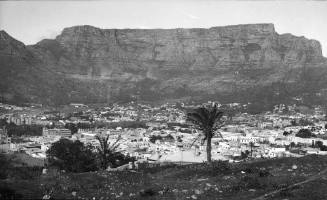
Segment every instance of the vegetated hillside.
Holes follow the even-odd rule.
[[[237,163],[231,164],[220,162],[216,162],[211,166],[204,164],[199,164],[184,166],[170,166],[154,168],[138,171],[109,172],[105,171],[77,174],[64,173],[60,175],[44,175],[40,178],[29,180],[8,180],[2,181],[0,186],[15,190],[16,197],[30,198],[34,199],[42,197],[46,192],[53,191],[51,195],[54,199],[92,199],[93,197],[97,199],[215,199],[234,200],[263,199],[318,200],[327,199],[326,187],[327,185],[327,157],[313,155],[300,158],[287,158],[271,159],[245,163]],[[263,198],[263,195],[272,193],[274,193]]]
[[[2,31],[0,35],[0,68],[1,72],[0,89],[0,95],[3,101],[16,102],[28,101],[49,104],[62,104],[72,102],[95,103],[100,102],[127,101],[137,98],[141,100],[153,101],[177,99],[205,101],[214,99],[226,102],[255,102],[266,107],[270,104],[285,102],[293,102],[292,97],[303,97],[304,101],[311,104],[323,102],[327,97],[326,90],[327,60],[322,56],[320,42],[302,37],[297,37],[290,34],[276,34],[273,24],[249,24],[220,27],[181,29],[101,29],[90,26],[77,26],[66,28],[54,39],[43,40],[34,45],[27,46],[9,36],[6,32]]]

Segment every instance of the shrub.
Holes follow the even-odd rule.
[[[148,197],[156,195],[157,193],[154,189],[150,188],[147,189],[143,190],[142,190],[139,192],[141,197]]]
[[[241,180],[232,188],[236,191],[244,189],[244,190],[253,189],[263,189],[267,187],[267,186],[264,182],[260,181],[260,179],[254,175],[248,175],[246,176],[241,178]]]
[[[67,139],[62,139],[52,144],[47,153],[48,162],[50,167],[58,167],[59,169],[71,172],[82,172],[93,171],[97,170],[97,164],[96,155],[93,151],[92,146],[86,146],[79,141],[71,141]]]
[[[213,161],[211,164],[212,170],[216,172],[225,172],[231,170],[231,164],[225,161],[224,161],[218,160],[220,161]]]
[[[8,175],[8,172],[11,167],[11,164],[9,160],[6,156],[7,155],[1,154],[0,155],[0,179],[6,179]]]
[[[297,137],[306,138],[317,137],[308,129],[300,129],[298,133],[296,135]]]
[[[24,167],[15,167],[11,168],[8,174],[11,178],[23,179],[27,180],[36,178],[41,176],[43,167],[33,166],[35,167],[22,166]]]
[[[259,172],[259,177],[266,177],[271,176],[271,172],[270,174],[269,170],[265,169],[260,169]]]

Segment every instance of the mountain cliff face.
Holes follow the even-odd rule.
[[[208,100],[213,99],[230,102],[270,102],[277,103],[290,100],[294,97],[302,97],[309,96],[321,100],[325,98],[324,90],[327,86],[325,79],[327,72],[327,61],[322,55],[320,42],[287,34],[280,35],[275,32],[273,24],[251,24],[201,29],[101,29],[90,26],[78,26],[66,28],[54,40],[46,39],[34,45],[27,46],[11,37],[3,31],[0,34],[0,62],[1,66],[0,95],[3,101],[12,101],[18,99],[24,101],[59,104],[71,102],[109,102],[136,99],[152,101],[178,99]]]

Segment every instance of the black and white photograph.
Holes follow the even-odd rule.
[[[75,200],[311,200],[327,200],[327,0],[91,0],[0,0],[0,200],[68,199]]]

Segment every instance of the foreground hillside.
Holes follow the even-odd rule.
[[[1,182],[2,192],[6,187],[8,191],[15,189],[16,197],[35,199],[41,198],[47,191],[52,190],[51,197],[55,199],[172,199],[211,199],[238,200],[259,199],[320,200],[327,199],[327,194],[326,190],[327,182],[327,156],[317,156],[313,155],[300,158],[286,158],[230,164],[220,162],[216,162],[211,166],[204,164],[200,164],[184,166],[170,166],[154,168],[140,171],[107,172],[107,171],[77,174],[66,173],[59,175],[43,175],[42,177],[31,180],[6,180]]]
[[[147,101],[186,100],[197,100],[207,101],[213,99],[228,102],[258,102],[264,104],[269,102],[273,105],[282,102],[290,102],[293,97],[301,97],[313,104],[315,100],[327,99],[326,87],[327,61],[322,55],[320,42],[288,34],[278,34],[273,24],[247,24],[220,27],[181,29],[102,29],[90,26],[77,26],[66,28],[54,39],[43,40],[34,45],[27,46],[13,38],[4,31],[0,31],[0,101],[15,102],[27,102],[50,104],[66,104],[72,102],[91,103],[121,101],[129,101],[136,98]]]

